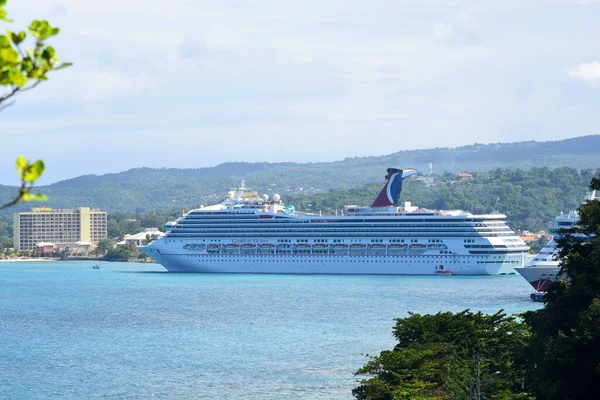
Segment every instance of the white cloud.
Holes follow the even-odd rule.
[[[571,78],[583,81],[588,85],[592,87],[596,87],[600,86],[600,62],[596,61],[597,62],[581,63],[575,67],[568,69],[567,73]]]
[[[577,65],[581,60],[598,59],[600,42],[588,39],[600,36],[600,28],[591,7],[575,5],[574,0],[511,0],[488,2],[469,0],[369,0],[307,0],[302,2],[222,0],[103,0],[9,0],[8,14],[20,25],[34,18],[45,18],[61,27],[61,34],[51,41],[62,59],[74,62],[73,68],[52,75],[49,82],[20,97],[16,105],[0,113],[0,158],[12,159],[31,134],[37,139],[28,144],[28,154],[49,160],[58,159],[96,168],[92,172],[102,172],[106,156],[121,149],[137,149],[136,153],[110,163],[116,169],[146,165],[149,158],[155,166],[196,166],[228,161],[311,161],[390,153],[401,149],[453,146],[478,142],[557,139],[568,135],[591,134],[600,123],[600,104],[571,77],[595,85],[594,68],[577,66],[564,73],[564,66]],[[48,176],[60,178],[79,174],[76,169],[66,166],[61,171],[56,163]],[[96,152],[83,154],[81,146],[96,136]],[[194,147],[185,145],[191,139],[200,144]]]
[[[454,27],[451,25],[442,23],[442,22],[437,21],[433,24],[433,28],[434,38],[441,40],[448,40],[454,37],[455,33],[456,33]]]

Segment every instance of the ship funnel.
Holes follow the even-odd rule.
[[[388,168],[386,178],[387,180],[386,184],[370,207],[376,207],[397,206],[399,205],[398,201],[400,196],[403,180],[412,175],[416,174],[418,170],[411,168],[403,169],[392,168]]]

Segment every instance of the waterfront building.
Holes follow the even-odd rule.
[[[48,207],[38,207],[26,212],[19,212],[14,214],[14,248],[18,251],[35,249],[38,243],[52,243],[57,246],[79,242],[84,242],[96,244],[101,240],[107,238],[107,213],[90,207],[80,207],[76,209],[52,209]]]
[[[116,243],[120,245],[131,244],[135,246],[142,246],[146,242],[157,240],[165,235],[165,233],[161,232],[158,228],[154,227],[155,228],[147,228],[143,231],[135,234],[125,234],[123,241]]]

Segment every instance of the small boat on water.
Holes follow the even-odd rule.
[[[100,269],[100,266],[97,264],[96,264],[91,268],[96,269]]]
[[[452,271],[450,270],[436,270],[435,273],[435,275],[444,276],[450,276],[452,275]]]
[[[535,302],[544,302],[544,298],[545,292],[535,292],[530,294],[530,298]]]

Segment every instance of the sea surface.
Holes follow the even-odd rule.
[[[352,399],[351,389],[358,384],[354,372],[368,360],[365,354],[375,354],[394,345],[392,330],[395,318],[408,316],[408,312],[431,313],[469,309],[493,313],[501,309],[514,314],[542,307],[528,298],[532,290],[520,276],[479,277],[435,276],[329,276],[182,274],[166,273],[158,264],[100,263],[100,269],[92,269],[93,262],[71,262],[0,263],[0,399]]]

